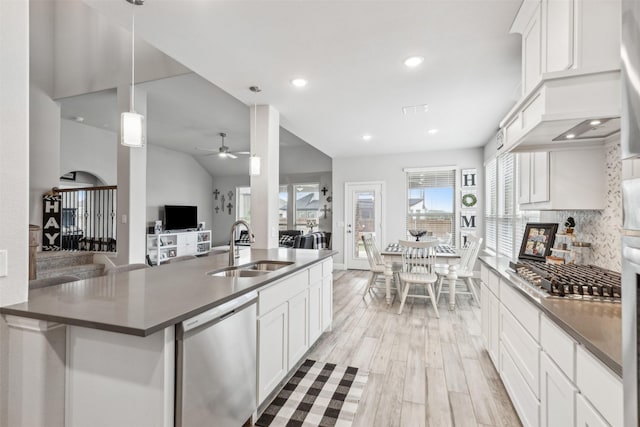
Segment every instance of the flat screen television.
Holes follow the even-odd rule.
[[[196,230],[198,225],[197,214],[197,206],[165,205],[164,216],[164,226],[166,231],[174,231],[191,229]]]

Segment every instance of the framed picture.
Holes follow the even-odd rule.
[[[64,174],[60,178],[60,179],[65,180],[75,181],[76,179],[76,173],[75,171]]]
[[[553,246],[558,225],[557,223],[527,223],[524,234],[519,254],[519,259],[527,259],[537,261],[545,261],[545,257],[551,254],[551,249]]]

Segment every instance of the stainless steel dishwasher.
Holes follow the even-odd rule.
[[[257,292],[250,292],[181,323],[177,325],[176,336],[176,394],[175,427],[199,427],[203,426],[238,427],[250,418],[256,409],[256,310]]]

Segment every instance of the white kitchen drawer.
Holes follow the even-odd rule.
[[[480,275],[482,283],[483,283],[486,285],[488,285],[489,277],[489,268],[483,264],[481,264],[481,268]]]
[[[623,392],[621,380],[612,372],[600,362],[593,357],[583,346],[577,346],[576,369],[576,383],[579,390],[586,398],[599,412],[612,427],[621,427],[623,424]]]
[[[528,301],[509,285],[505,284],[500,288],[500,300],[518,320],[534,339],[536,342],[540,342],[540,323],[539,325],[540,314],[539,310],[536,308]]]
[[[309,286],[309,270],[304,270],[280,281],[272,285],[265,289],[258,292],[258,317],[262,316],[289,299],[303,291]]]
[[[495,295],[499,297],[500,295],[500,278],[497,274],[492,271],[488,271],[488,280],[487,284],[489,288],[490,291]]]
[[[538,399],[540,395],[539,383],[540,359],[540,349],[538,344],[529,334],[511,313],[503,306],[501,306],[500,315],[500,322],[501,340],[503,344],[509,352],[515,365],[531,390]]]
[[[546,316],[541,315],[541,347],[550,357],[569,379],[575,382],[575,355],[577,343]]]
[[[500,371],[502,380],[516,410],[524,427],[539,427],[540,423],[540,404],[536,396],[532,393],[523,377],[521,375],[512,358],[504,346],[500,345]]]
[[[333,274],[333,260],[334,259],[330,258],[322,262],[322,271],[323,277],[325,277]]]
[[[576,398],[576,427],[610,427],[610,426],[585,398],[579,393]]]
[[[323,274],[323,268],[321,263],[312,266],[309,270],[309,283],[313,284],[322,280]]]

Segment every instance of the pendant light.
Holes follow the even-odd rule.
[[[131,77],[130,102],[130,107],[129,112],[123,112],[121,115],[121,144],[125,146],[138,148],[144,146],[145,142],[145,135],[144,116],[135,112],[134,105],[135,73],[135,6],[143,5],[144,0],[125,0],[132,4],[132,31],[131,40]]]
[[[261,173],[261,158],[255,154],[251,154],[250,161],[250,176],[259,176]],[[253,130],[254,144],[256,144],[257,126],[257,106],[254,100],[254,115]],[[250,91],[257,93],[261,92],[261,89],[257,86],[250,86]]]

